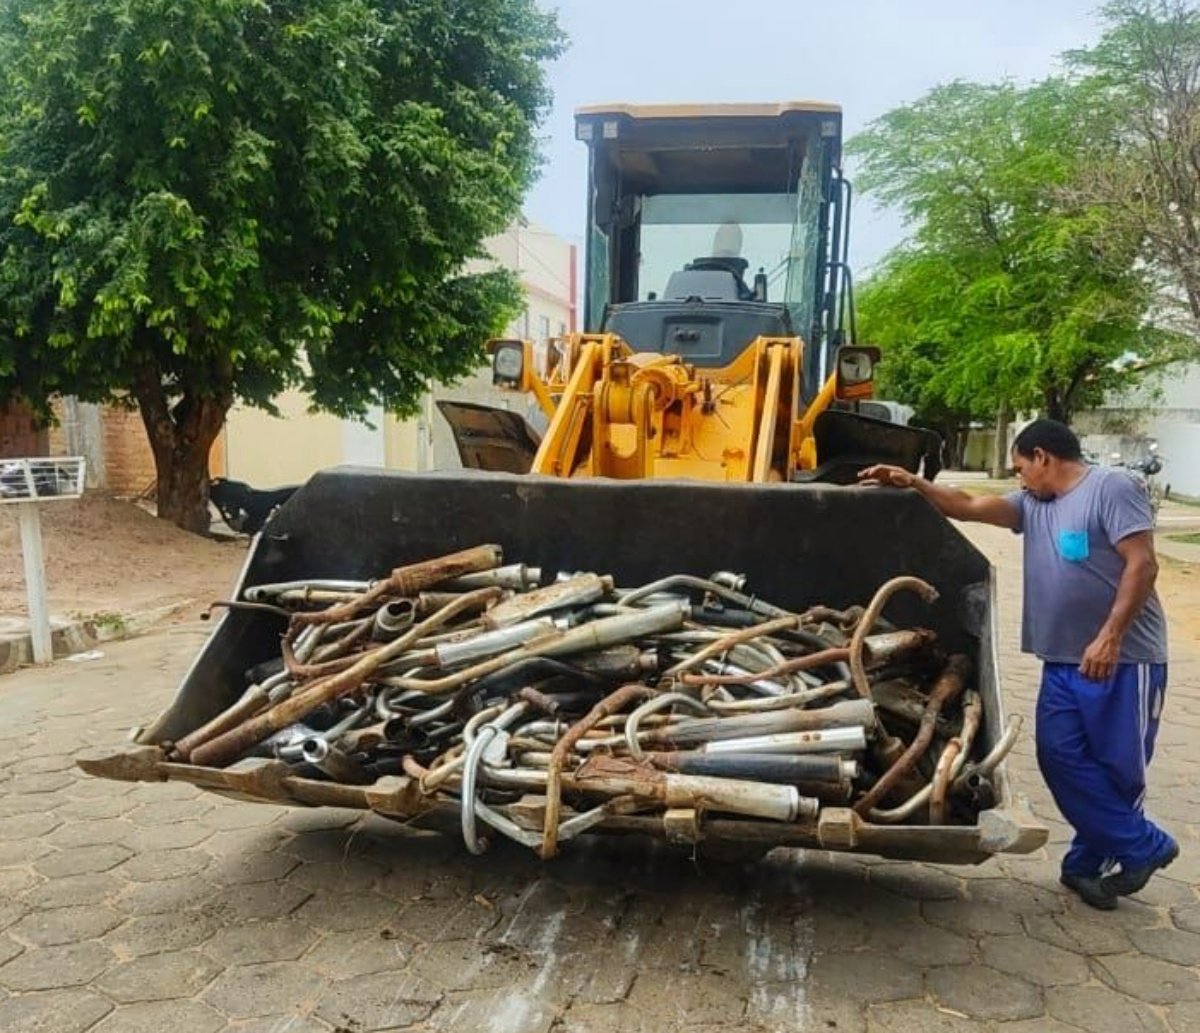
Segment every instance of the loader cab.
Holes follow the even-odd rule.
[[[584,325],[589,332],[617,332],[634,350],[672,353],[699,367],[726,367],[756,336],[802,337],[806,343],[805,394],[810,396],[829,370],[831,353],[843,340],[847,190],[840,176],[842,121],[839,107],[810,101],[774,105],[612,105],[581,108],[576,114],[576,136],[589,147],[588,229]]]

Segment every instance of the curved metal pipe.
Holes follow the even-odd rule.
[[[902,590],[915,591],[928,604],[939,598],[937,590],[922,579],[910,576],[901,576],[890,580],[878,589],[856,627],[849,646],[849,663],[853,682],[860,695],[865,698],[870,698],[870,688],[867,680],[863,655],[865,641],[887,602],[893,595]]]
[[[631,755],[639,761],[644,759],[644,755],[637,740],[638,729],[642,718],[673,705],[683,706],[704,716],[709,713],[708,707],[700,701],[680,693],[669,692],[641,704],[628,715],[625,723],[624,736],[626,745]]]

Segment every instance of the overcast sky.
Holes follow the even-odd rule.
[[[541,3],[556,10],[571,41],[570,50],[550,71],[556,104],[544,127],[546,166],[526,205],[528,217],[581,244],[585,212],[586,147],[573,138],[573,110],[582,104],[615,102],[827,100],[843,106],[847,137],[887,110],[918,98],[936,84],[956,79],[1033,81],[1056,71],[1060,52],[1091,43],[1099,36],[1098,0],[854,0],[840,4],[808,0],[548,0]],[[897,218],[856,205],[851,260],[860,273],[902,238],[903,229]]]

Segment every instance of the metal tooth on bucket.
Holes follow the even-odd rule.
[[[974,748],[984,715],[967,657],[943,654],[929,630],[893,627],[880,616],[890,596],[906,590],[932,602],[937,591],[916,577],[893,578],[862,606],[841,611],[822,605],[795,614],[753,596],[738,575],[721,572],[707,579],[681,574],[643,586],[617,587],[610,576],[583,571],[542,586],[538,568],[503,563],[499,547],[484,545],[392,571],[375,582],[320,580],[255,585],[229,606],[268,607],[289,617],[278,660],[255,668],[239,701],[168,748],[173,762],[221,769],[253,755],[277,758],[305,777],[358,787],[401,773],[414,780],[423,796],[456,806],[468,849],[485,850],[484,826],[551,857],[565,840],[640,815],[669,824],[681,815],[710,813],[746,820],[815,825],[825,807],[849,807],[874,823],[972,824],[988,803],[989,779],[1016,735],[1005,734],[987,757]]]

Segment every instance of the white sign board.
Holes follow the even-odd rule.
[[[39,458],[0,459],[0,504],[17,504],[22,544],[22,550],[34,659],[38,663],[49,663],[53,656],[39,510],[39,504],[55,500],[79,498],[82,494],[85,482],[85,460],[81,457]]]

